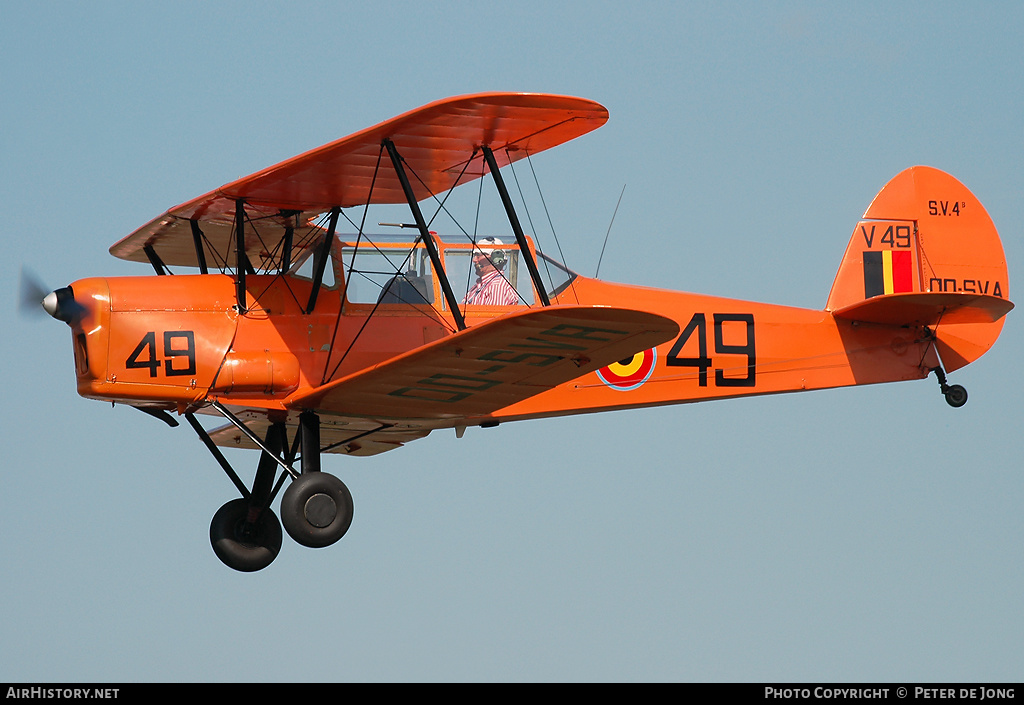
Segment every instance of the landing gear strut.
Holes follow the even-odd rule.
[[[936,367],[931,371],[934,371],[939,383],[941,392],[944,396],[946,401],[951,407],[958,408],[964,406],[969,398],[966,389],[960,385],[948,385],[945,374],[941,367]]]
[[[210,529],[211,544],[217,557],[230,568],[244,572],[258,571],[267,566],[277,557],[282,544],[282,524],[289,535],[301,545],[317,548],[329,546],[338,541],[347,531],[353,518],[353,502],[348,488],[337,478],[320,470],[319,418],[311,412],[301,414],[297,441],[301,442],[302,474],[297,473],[292,466],[295,460],[295,447],[288,448],[285,424],[278,422],[269,427],[265,441],[259,440],[238,418],[216,403],[219,411],[263,449],[252,488],[248,489],[192,414],[186,414],[187,419],[243,496],[225,503],[214,516]],[[293,478],[282,499],[280,522],[270,507],[288,475]],[[275,484],[277,465],[281,465],[286,471]]]

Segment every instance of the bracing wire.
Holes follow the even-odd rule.
[[[357,230],[357,241],[346,274],[341,297],[341,305],[345,300],[349,284],[354,274],[360,273],[355,267],[357,254],[365,235],[365,224],[384,150],[382,143],[370,188],[364,208],[362,218]],[[330,365],[330,352],[324,370],[321,384],[324,384],[336,374],[376,313],[381,303],[380,298],[375,304],[344,352],[328,375],[327,369]],[[431,223],[442,210],[449,215],[459,228],[463,228],[445,207],[445,202],[461,179],[469,165],[468,161],[464,168],[444,199],[438,199],[414,171],[410,171],[416,179],[440,205],[431,219]],[[391,259],[384,254],[377,245],[367,238],[366,241],[381,254],[385,256],[385,260],[395,268],[396,275],[401,275],[408,265],[415,250],[415,244],[421,239],[417,237],[402,263],[399,267],[395,267]],[[342,313],[340,305],[329,350],[333,351]],[[450,330],[454,331],[450,323],[442,316],[433,319]],[[355,224],[346,214],[345,217],[355,228]]]
[[[348,287],[354,267],[355,259],[363,234],[366,220],[382,158],[384,148],[382,144],[379,150],[376,164],[363,212],[362,218],[357,230],[357,240],[349,267],[349,271],[345,274],[340,295],[338,310],[321,381],[321,385],[330,379],[344,361],[358,336],[357,334],[329,376],[327,372],[340,324],[344,305],[346,299]],[[346,214],[346,220],[352,222]],[[344,264],[342,260],[342,267],[344,270]]]
[[[531,230],[536,236],[537,230],[532,220],[532,215],[528,206],[520,183],[517,176],[511,158],[509,158],[509,166],[511,171],[521,200],[523,204],[527,219]],[[543,260],[544,267],[549,281],[553,280],[547,260]]]
[[[595,272],[595,279],[598,278],[598,275],[613,223],[623,196],[625,188],[625,183],[615,207],[615,208],[605,236],[601,251]]]
[[[568,268],[568,265],[555,230],[538,178],[529,153],[527,151],[526,158],[534,178],[535,184],[551,231],[557,247],[562,265]],[[578,304],[579,300],[575,288],[575,281],[574,278],[570,284],[574,296]]]

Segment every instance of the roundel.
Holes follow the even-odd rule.
[[[620,391],[628,391],[640,387],[651,375],[655,367],[657,356],[655,348],[651,348],[637,353],[630,357],[611,364],[596,371],[603,384]]]

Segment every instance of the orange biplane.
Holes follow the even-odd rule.
[[[977,359],[995,342],[1009,309],[1007,268],[997,231],[979,200],[952,176],[930,167],[911,167],[887,183],[855,226],[824,310],[812,310],[611,283],[580,276],[538,251],[521,225],[499,168],[592,131],[607,121],[607,110],[593,101],[558,95],[487,93],[438,101],[223,186],[166,212],[110,247],[116,257],[151,264],[160,277],[86,278],[44,296],[43,308],[70,326],[80,395],[133,406],[177,426],[173,412],[183,415],[242,494],[217,511],[209,531],[216,555],[234,570],[257,571],[274,560],[282,544],[281,524],[300,545],[322,548],[341,539],[352,521],[352,498],[342,481],[321,470],[321,454],[370,455],[390,450],[442,428],[490,427],[508,421],[724,398],[936,377],[951,406],[967,402],[963,387],[947,384],[945,374]],[[509,230],[496,237],[438,238],[418,205],[489,173],[509,218]],[[368,234],[362,225],[371,204],[408,204],[411,236]],[[251,488],[238,477],[217,446],[262,450]],[[208,432],[194,414],[220,414],[227,425]],[[172,267],[197,268],[198,274],[168,276]],[[352,236],[338,233],[342,216],[357,230]],[[287,480],[278,518],[270,507]],[[359,208],[353,221],[343,209]]]

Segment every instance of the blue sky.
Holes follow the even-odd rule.
[[[512,424],[432,436],[373,459],[326,458],[325,468],[343,478],[355,497],[355,522],[342,543],[318,552],[288,542],[271,568],[248,576],[225,569],[208,547],[209,518],[235,491],[191,431],[76,396],[68,329],[48,319],[30,320],[16,314],[18,269],[25,264],[54,288],[85,276],[147,274],[149,268],[111,258],[107,247],[167,208],[259,169],[441,97],[487,90],[522,90],[580,95],[604,103],[612,115],[606,127],[533,160],[569,266],[592,275],[619,193],[626,187],[601,269],[604,279],[815,308],[822,306],[855,222],[885,182],[908,165],[928,164],[955,174],[981,199],[1001,233],[1012,278],[1021,268],[1023,11],[1018,3],[679,3],[106,3],[7,3],[0,32],[0,185],[8,254],[2,265],[9,292],[0,347],[7,380],[1,437],[7,454],[0,526],[4,600],[0,601],[0,681],[408,681],[413,680],[1018,681],[1024,650],[1020,548],[1024,539],[1018,313],[1013,311],[994,350],[950,378],[971,392],[967,407],[951,410],[929,381]],[[229,458],[250,473],[257,455],[238,451]]]

